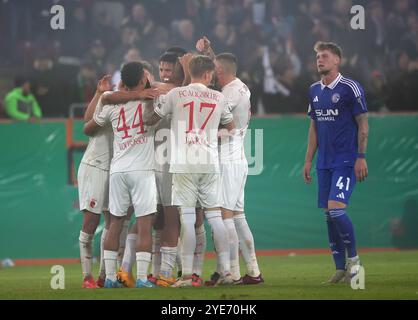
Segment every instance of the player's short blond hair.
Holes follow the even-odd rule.
[[[215,65],[214,63],[209,57],[201,55],[197,55],[192,58],[189,63],[189,67],[190,75],[194,78],[198,78],[202,77],[205,72],[210,71],[214,71],[215,69]]]
[[[314,47],[314,51],[317,53],[321,51],[327,50],[336,55],[341,59],[342,59],[342,55],[343,53],[341,47],[336,44],[337,43],[331,42],[324,42],[320,41],[316,43]]]

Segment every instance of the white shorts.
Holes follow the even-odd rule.
[[[162,205],[165,206],[171,206],[172,204],[172,194],[173,182],[172,173],[171,173],[167,171],[155,171],[156,182],[157,188],[157,203]]]
[[[80,163],[77,179],[78,179],[79,206],[81,211],[86,210],[98,214],[108,210],[109,202],[109,171],[104,170],[84,163]]]
[[[125,216],[130,205],[134,207],[135,216],[139,217],[155,213],[157,208],[157,194],[154,171],[148,171],[134,171],[118,173],[112,173],[110,176],[110,195],[109,208],[112,215],[119,216]]]
[[[187,207],[196,207],[198,202],[203,208],[213,208],[221,206],[221,194],[220,192],[221,182],[219,173],[173,173],[173,204],[175,205]]]
[[[222,207],[229,210],[234,211],[244,211],[244,192],[248,171],[248,166],[246,163],[242,164],[230,163],[221,163],[220,167],[221,169],[222,191]]]

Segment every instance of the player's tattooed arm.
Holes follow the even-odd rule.
[[[365,155],[367,149],[368,135],[369,130],[368,121],[368,113],[363,113],[356,116],[356,120],[358,127],[358,153],[359,155],[356,160],[354,169],[357,181],[361,182],[365,180],[368,175],[368,171],[367,162],[364,155]]]
[[[119,91],[108,94],[102,98],[103,105],[113,105],[126,103],[130,101],[138,100],[153,99],[160,94],[159,90],[156,88],[150,88],[136,91]]]
[[[303,170],[303,177],[306,183],[310,183],[312,180],[312,178],[310,174],[313,159],[317,149],[317,133],[315,124],[314,120],[311,119],[308,135],[308,141],[307,150],[305,158],[305,162]]]
[[[366,113],[362,113],[356,117],[356,121],[358,125],[358,153],[366,153],[367,148],[368,136],[369,129],[368,122],[368,114]]]
[[[86,109],[84,116],[84,121],[87,122],[92,119],[97,105],[99,100],[103,93],[107,91],[112,91],[113,87],[110,83],[111,76],[110,75],[106,75],[101,79],[99,80],[94,97],[93,98]]]

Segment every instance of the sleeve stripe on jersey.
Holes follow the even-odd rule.
[[[309,87],[312,87],[316,85],[321,83],[321,81],[318,81],[314,83]]]
[[[358,86],[355,82],[352,81],[347,79],[348,78],[342,78],[340,81],[345,84],[349,86],[353,91],[355,95],[355,97],[357,97],[361,96],[361,94],[360,90]]]
[[[164,116],[158,107],[156,107],[155,109],[154,107],[154,112],[159,116],[162,118],[164,118]]]

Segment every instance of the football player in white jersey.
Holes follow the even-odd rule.
[[[113,288],[121,286],[116,277],[116,263],[119,238],[124,218],[130,205],[132,204],[137,218],[136,223],[138,236],[136,253],[137,267],[137,276],[136,287],[152,287],[156,286],[147,279],[147,272],[151,260],[153,216],[156,212],[157,200],[157,194],[154,171],[154,129],[144,125],[144,117],[148,111],[152,113],[152,105],[143,100],[139,100],[117,105],[107,105],[85,125],[84,130],[87,135],[93,134],[103,126],[111,124],[114,135],[114,153],[110,167],[109,206],[111,217],[110,227],[105,242],[104,257],[106,268],[105,288]],[[145,89],[147,79],[144,73],[143,66],[140,62],[129,62],[122,67],[121,74],[123,84],[129,91]]]
[[[113,150],[112,146],[113,142],[113,134],[110,126],[101,129],[93,136],[89,138],[89,142],[80,164],[78,172],[78,186],[80,210],[84,213],[82,228],[79,235],[80,255],[83,275],[84,279],[82,285],[83,288],[90,288],[103,287],[104,282],[103,243],[109,226],[110,220],[108,208],[109,168]],[[104,212],[105,226],[102,232],[101,241],[100,274],[96,284],[92,275],[92,242],[95,232],[100,221],[100,214]],[[110,82],[110,76],[105,76],[98,83],[95,95],[85,111],[84,119],[87,123],[102,107],[101,97],[103,93],[112,89]]]
[[[178,240],[180,225],[178,211],[177,207],[171,205],[171,191],[172,177],[168,170],[168,165],[170,129],[170,121],[168,119],[159,122],[155,129],[156,134],[155,143],[155,170],[158,198],[157,213],[154,224],[152,266],[148,279],[153,282],[158,282],[156,277],[160,274],[161,258],[160,248],[163,241],[163,252],[165,252],[164,245],[172,239]],[[166,94],[173,88],[181,85],[184,78],[184,74],[181,66],[178,62],[178,58],[181,52],[177,52],[182,48],[178,48],[176,52],[166,51],[160,58],[159,67],[159,75],[162,82],[155,82],[150,68],[144,61],[142,63],[151,87],[157,89],[157,94]],[[136,238],[136,230],[131,229],[127,238],[127,242],[121,268],[117,273],[117,277],[125,286],[132,287],[134,283],[131,273],[132,261],[132,250],[136,250],[133,245]],[[136,99],[142,93],[136,90],[131,92],[114,94],[107,99],[113,103],[126,103]],[[168,286],[164,280],[161,280],[157,283],[162,286]]]
[[[225,136],[221,139],[220,148],[220,161],[222,176],[222,196],[223,200],[222,211],[223,219],[228,232],[231,258],[231,273],[236,284],[256,284],[264,282],[258,266],[253,236],[246,220],[244,212],[244,191],[248,170],[248,165],[244,150],[244,139],[251,115],[250,92],[248,88],[237,76],[237,59],[233,54],[223,53],[215,56],[214,61],[216,66],[215,73],[216,85],[225,96],[229,103],[236,127],[235,135]],[[208,39],[204,37],[197,42],[196,48],[208,55],[214,57],[214,54]],[[241,279],[239,263],[239,247],[246,264],[247,274]],[[215,272],[206,284],[213,285],[219,277],[219,273]]]
[[[221,123],[228,130],[234,130],[234,123],[225,98],[222,94],[206,87],[211,83],[214,72],[215,66],[212,60],[205,56],[195,56],[190,60],[189,67],[191,79],[191,85],[172,89],[166,96],[159,100],[150,119],[146,120],[146,124],[153,125],[166,116],[171,115],[171,150],[170,171],[173,175],[173,204],[180,207],[181,226],[182,266],[182,277],[172,286],[177,287],[194,285],[192,277],[194,252],[196,247],[196,238],[195,229],[196,217],[195,206],[198,201],[204,209],[205,215],[213,231],[216,250],[222,267],[221,276],[216,284],[229,284],[233,283],[230,268],[228,239],[220,210],[221,201],[220,196],[220,180],[217,142],[218,128]]]

